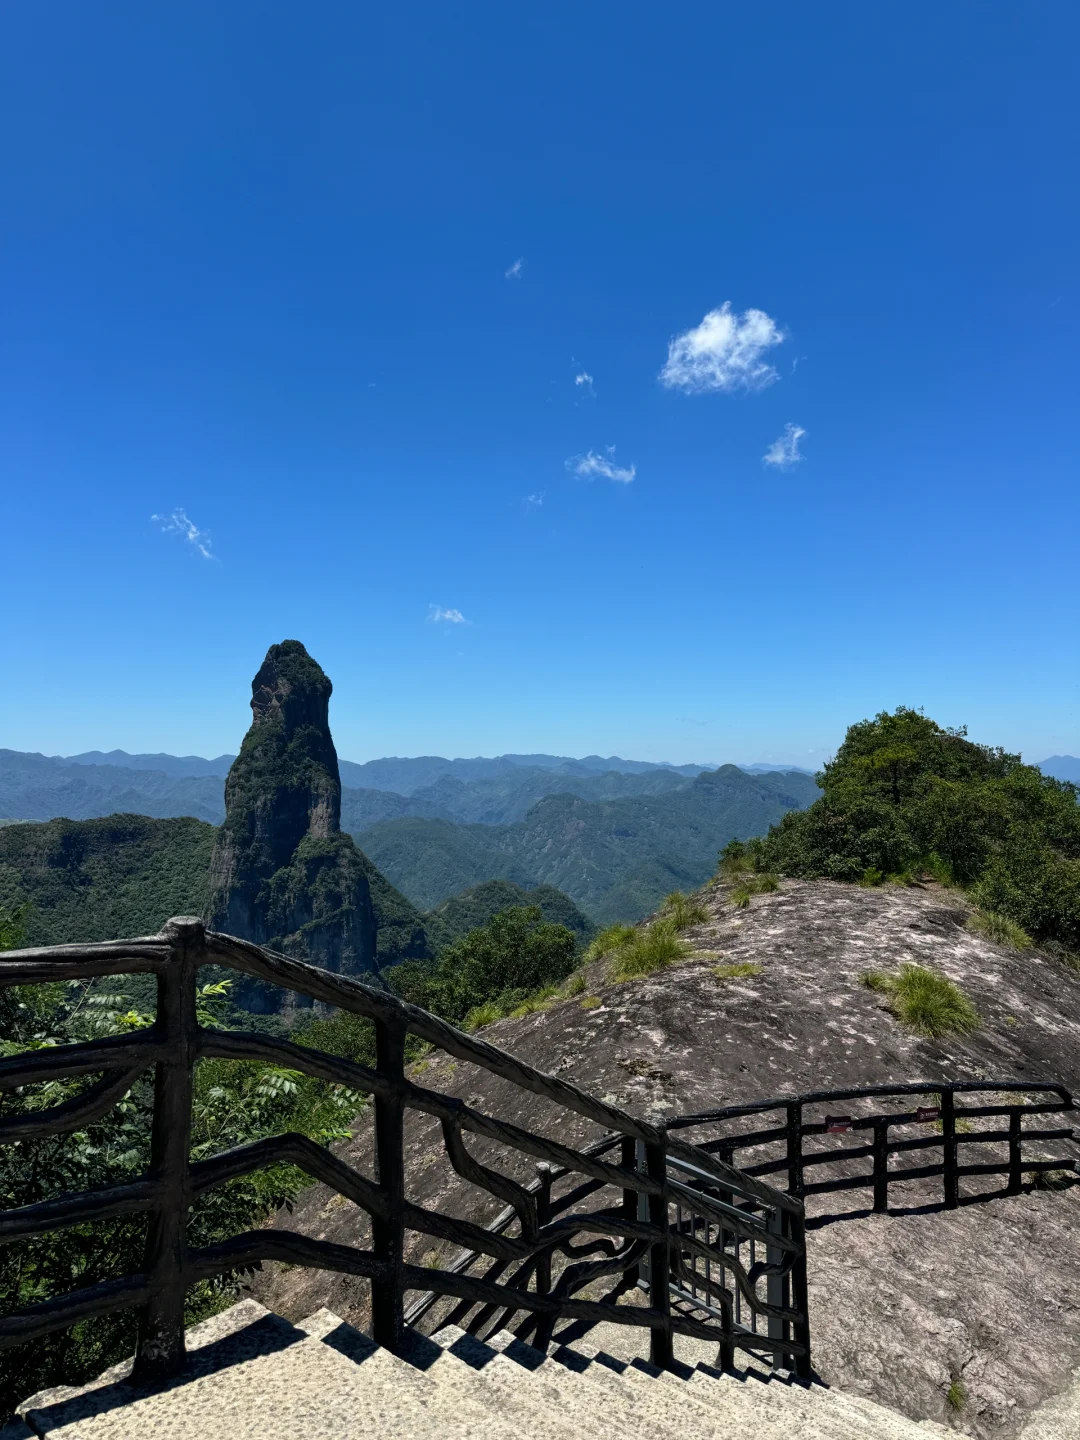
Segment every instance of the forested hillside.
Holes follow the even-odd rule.
[[[26,943],[36,945],[98,940],[153,933],[172,915],[205,913],[210,897],[210,857],[218,830],[202,821],[180,818],[159,820],[137,815],[118,815],[103,819],[0,826],[0,906],[16,909],[26,906]],[[378,924],[378,959],[380,966],[431,954],[422,915],[361,855]]]
[[[504,880],[492,880],[450,898],[423,917],[431,947],[437,951],[457,942],[474,929],[487,925],[495,915],[512,907],[538,906],[545,922],[564,926],[575,936],[580,947],[586,946],[597,928],[586,915],[560,890],[544,885],[528,890]]]
[[[432,909],[449,896],[492,877],[527,887],[548,883],[565,892],[596,921],[635,919],[651,910],[669,890],[697,886],[714,871],[717,851],[732,839],[761,835],[788,810],[809,805],[818,793],[813,778],[797,771],[751,776],[733,766],[724,766],[666,794],[590,802],[568,794],[548,796],[531,809],[524,821],[511,826],[455,825],[445,821],[409,818],[382,822],[359,836],[365,852],[403,893],[422,908]]]

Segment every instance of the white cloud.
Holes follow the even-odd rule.
[[[546,491],[532,493],[524,499],[523,504],[526,511],[541,507],[545,503]]]
[[[524,257],[519,257],[504,273],[506,279],[517,279],[521,277],[523,269],[524,261]]]
[[[785,339],[784,333],[773,319],[759,309],[748,309],[741,316],[732,312],[730,302],[725,302],[720,308],[710,311],[698,326],[676,337],[670,342],[667,360],[659,376],[663,385],[690,393],[763,389],[779,378],[776,369],[762,358],[768,350]]]
[[[188,517],[184,509],[178,507],[168,515],[151,515],[152,522],[158,523],[163,533],[179,535],[194,547],[203,558],[210,560],[217,558],[212,553],[210,535],[194,524]]]
[[[444,622],[457,625],[469,623],[460,610],[453,608],[445,608],[431,603],[429,607],[429,619],[436,623]]]
[[[782,469],[789,469],[805,458],[799,451],[799,441],[807,432],[803,427],[790,422],[785,425],[784,433],[771,444],[763,457],[763,463]]]
[[[581,389],[583,394],[594,397],[595,393],[593,377],[584,370],[575,375],[574,382],[575,386]]]
[[[590,450],[584,455],[570,457],[566,462],[566,468],[579,477],[590,480],[599,477],[621,483],[629,483],[634,480],[637,466],[621,467],[615,464],[613,459],[615,447],[609,446],[605,457]]]

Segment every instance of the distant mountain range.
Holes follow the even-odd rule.
[[[1080,784],[1080,758],[1069,755],[1054,755],[1041,762],[1037,762],[1037,766],[1043,773],[1065,781]]]
[[[596,921],[633,920],[651,911],[670,890],[699,886],[715,869],[718,850],[731,839],[762,834],[788,810],[805,808],[818,796],[813,778],[797,771],[752,776],[734,766],[724,766],[651,793],[592,799],[563,790],[534,803],[522,820],[511,824],[459,824],[436,818],[409,817],[385,820],[353,834],[360,846],[393,886],[421,909],[432,910],[450,896],[486,880],[501,878],[526,887],[549,885],[560,889]]]
[[[412,817],[470,824],[509,824],[522,820],[535,803],[553,793],[568,793],[593,801],[667,792],[686,784],[709,767],[698,765],[670,766],[656,763],[592,756],[581,759],[544,755],[449,760],[442,757],[388,758],[363,763],[339,762],[343,789],[343,825],[354,835],[382,821]],[[223,781],[235,757],[226,754],[215,758],[91,751],[66,758],[0,749],[0,819],[31,820],[99,818],[118,813],[134,813],[156,818],[188,816],[219,824],[224,817]],[[746,766],[747,773],[768,773],[780,767]]]
[[[408,902],[428,912],[462,891],[495,880],[527,888],[556,886],[595,921],[632,920],[650,911],[671,889],[697,886],[714,871],[717,851],[729,840],[763,833],[789,809],[808,806],[819,793],[809,771],[751,767],[670,766],[615,758],[529,755],[451,761],[441,757],[387,758],[360,765],[342,761],[342,827]],[[0,820],[86,820],[125,815],[164,819],[191,817],[219,826],[224,816],[223,784],[232,759],[89,752],[69,758],[0,750]],[[404,916],[393,947],[407,950],[412,917]]]

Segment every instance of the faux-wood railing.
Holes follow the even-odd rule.
[[[0,960],[0,987],[143,971],[157,976],[155,1025],[136,1034],[21,1053],[0,1060],[0,1090],[76,1076],[102,1076],[81,1094],[50,1109],[20,1112],[0,1122],[0,1145],[81,1129],[103,1116],[151,1066],[156,1070],[149,1173],[136,1180],[0,1212],[0,1243],[11,1243],[71,1226],[139,1212],[148,1214],[144,1270],[45,1301],[0,1318],[0,1349],[123,1307],[141,1307],[134,1380],[145,1385],[175,1376],[184,1366],[184,1292],[198,1281],[272,1260],[348,1273],[370,1280],[373,1339],[394,1351],[402,1346],[407,1292],[457,1298],[454,1315],[527,1315],[518,1328],[545,1344],[557,1319],[648,1327],[653,1363],[670,1366],[674,1332],[716,1341],[727,1357],[738,1347],[811,1375],[802,1202],[650,1123],[637,1119],[383,991],[204,928],[199,920],[180,916],[151,938],[8,952]],[[194,1067],[203,1057],[270,1062],[373,1096],[376,1180],[367,1177],[303,1135],[289,1134],[255,1141],[194,1164],[190,1159]],[[371,1219],[371,1248],[344,1246],[277,1229],[252,1231],[205,1248],[188,1246],[188,1216],[195,1196],[239,1176],[284,1161],[298,1166],[365,1210]],[[376,1038],[376,1068],[260,1034],[201,1027],[196,1012],[197,970],[206,963],[225,967],[372,1019]],[[600,1141],[579,1149],[485,1114],[456,1098],[420,1087],[405,1072],[405,1041],[410,1034],[607,1130]],[[489,1228],[421,1207],[407,1198],[403,1122],[409,1109],[438,1119],[449,1164],[463,1180],[507,1204],[510,1219]],[[483,1276],[404,1262],[408,1230],[451,1242],[492,1262]],[[464,1144],[468,1133],[542,1162],[541,1175],[529,1186],[480,1162]],[[704,1265],[717,1279],[716,1304],[679,1305],[689,1274]],[[579,1291],[615,1276],[614,1301],[579,1299]],[[648,1304],[617,1302],[643,1283]],[[612,1204],[581,1210],[584,1201],[605,1191]]]
[[[813,1092],[727,1107],[668,1120],[668,1130],[694,1130],[696,1147],[733,1165],[738,1154],[740,1172],[752,1176],[783,1176],[789,1194],[800,1197],[870,1189],[874,1213],[888,1213],[890,1187],[941,1178],[941,1208],[954,1209],[961,1203],[961,1179],[1002,1175],[1006,1185],[991,1194],[1019,1194],[1026,1177],[1037,1184],[1055,1173],[1073,1176],[1080,1168],[1080,1134],[1074,1125],[1079,1106],[1067,1089],[1053,1082],[982,1080],[905,1083]],[[891,1156],[921,1158],[928,1150],[941,1153],[929,1163],[890,1165]],[[1024,1122],[1059,1115],[1066,1123],[1048,1126]],[[965,1164],[961,1154],[973,1146],[982,1157]],[[822,1174],[821,1166],[842,1171],[816,1180],[806,1176]],[[869,1169],[852,1169],[850,1162],[869,1160]],[[840,1217],[821,1212],[809,1224]],[[1045,1154],[1049,1142],[1059,1154]]]

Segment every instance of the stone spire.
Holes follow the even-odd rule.
[[[327,719],[332,683],[299,641],[288,640],[271,646],[252,684],[252,723],[226,781],[226,816],[211,859],[210,926],[343,973],[357,974],[376,968],[376,926],[364,859],[350,837],[340,832],[341,790],[337,758]],[[243,1003],[250,1006],[255,997],[246,983]]]

